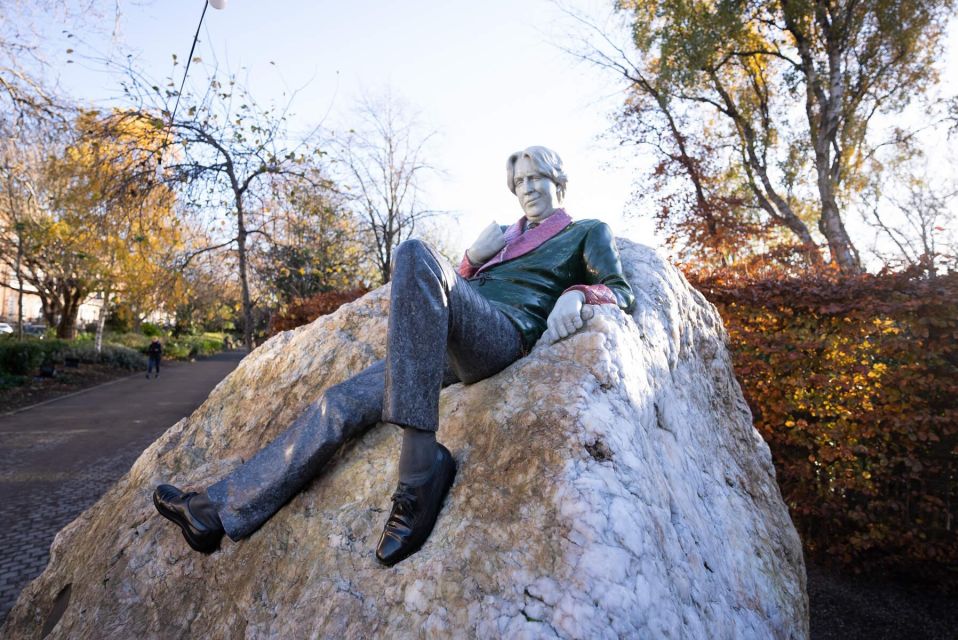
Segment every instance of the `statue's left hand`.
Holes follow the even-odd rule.
[[[584,305],[585,297],[581,291],[570,291],[561,295],[552,310],[547,320],[547,329],[541,339],[546,344],[554,343],[573,334],[581,328],[586,320],[593,316],[591,306]]]

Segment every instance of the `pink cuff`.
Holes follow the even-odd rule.
[[[468,255],[464,253],[462,260],[458,269],[458,273],[463,277],[468,279],[474,275],[477,270],[482,266],[480,265],[475,265],[469,260]]]
[[[606,285],[600,284],[595,285],[574,285],[566,289],[563,293],[570,291],[579,291],[583,293],[585,297],[585,304],[595,305],[604,304],[617,304],[617,300],[611,290]]]

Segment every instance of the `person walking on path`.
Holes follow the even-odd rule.
[[[151,372],[155,371],[154,378],[158,377],[159,373],[161,356],[162,356],[162,347],[158,337],[154,336],[147,350],[148,358],[148,370],[146,376],[148,380]]]

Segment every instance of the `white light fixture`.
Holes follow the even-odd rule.
[[[228,0],[208,0],[209,4],[215,9],[222,10],[226,8]]]

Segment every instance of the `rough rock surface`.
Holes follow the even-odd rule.
[[[128,474],[56,538],[47,571],[26,587],[0,635],[15,638],[145,638],[448,637],[679,638],[808,638],[808,607],[801,544],[778,491],[768,448],[756,431],[732,370],[719,315],[676,271],[649,248],[619,240],[622,257],[639,302],[633,316],[602,306],[583,332],[552,346],[542,346],[495,377],[470,386],[456,385],[442,392],[440,438],[460,461],[460,473],[429,542],[418,554],[389,570],[378,566],[372,552],[389,506],[399,448],[399,430],[379,427],[342,452],[332,465],[253,536],[207,557],[190,551],[177,529],[155,514],[149,497],[155,484],[205,485],[229,470],[273,436],[322,390],[382,356],[388,296],[383,288],[306,327],[276,336],[249,355],[192,416],[175,424],[140,457]]]

